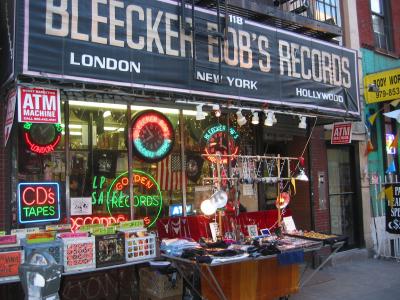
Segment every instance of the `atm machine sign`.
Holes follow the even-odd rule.
[[[33,223],[57,221],[60,219],[59,184],[54,182],[45,182],[43,183],[20,183],[18,186],[18,203],[19,223]]]

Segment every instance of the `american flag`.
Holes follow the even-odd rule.
[[[165,158],[165,159],[157,163],[157,168],[156,179],[160,186],[160,189],[166,191],[177,190],[181,190],[182,186],[186,184],[186,174],[182,177],[182,165],[181,158],[180,154],[173,153]]]

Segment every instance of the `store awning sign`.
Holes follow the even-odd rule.
[[[4,146],[6,146],[10,135],[14,120],[15,111],[16,99],[16,90],[14,89],[12,90],[11,90],[7,96],[7,110],[5,122],[4,127]]]
[[[245,19],[231,16],[222,47],[222,61],[218,55],[218,39],[211,33],[205,36],[198,35],[193,40],[193,32],[184,28],[181,21],[180,2],[167,0],[149,1],[145,0],[97,1],[62,1],[26,0],[17,13],[17,24],[24,24],[27,28],[19,27],[20,40],[17,46],[21,48],[22,73],[29,76],[123,86],[139,89],[164,91],[204,96],[274,104],[320,111],[333,115],[358,117],[360,113],[358,96],[357,57],[356,51]],[[196,7],[196,26],[207,32],[216,31],[218,21],[215,11]],[[187,5],[185,13],[188,17],[184,22],[191,28],[191,8]],[[191,57],[196,49],[196,61]]]
[[[41,123],[54,124],[61,123],[60,91],[57,89],[51,89],[35,87],[28,87],[18,86],[18,122]]]
[[[60,203],[59,184],[56,182],[24,182],[18,184],[18,189],[17,193],[18,201],[18,207],[19,223],[23,224],[28,223],[36,223],[57,221],[60,220]]]
[[[331,144],[347,144],[351,143],[352,128],[352,124],[353,123],[350,122],[346,123],[335,123],[332,130],[331,140]]]
[[[371,74],[364,77],[364,92],[366,103],[369,104],[400,99],[400,68],[384,71]]]

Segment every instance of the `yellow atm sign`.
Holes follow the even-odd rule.
[[[364,86],[366,103],[369,104],[380,102],[393,100],[400,99],[400,68],[390,70],[371,74],[364,77]]]

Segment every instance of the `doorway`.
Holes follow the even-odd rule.
[[[347,248],[354,248],[360,246],[359,217],[359,208],[361,204],[358,204],[358,186],[356,183],[356,161],[354,155],[354,148],[351,146],[344,146],[332,147],[327,148],[328,154],[329,195],[330,211],[331,233],[338,235],[343,235],[348,237]]]

